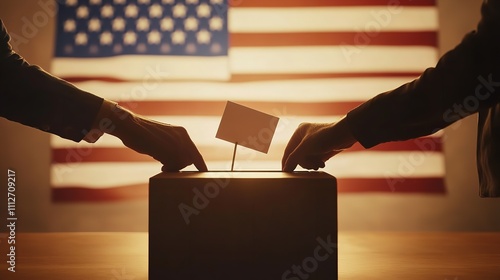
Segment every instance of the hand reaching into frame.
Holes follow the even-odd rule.
[[[326,161],[343,150],[352,146],[357,141],[352,135],[344,118],[336,123],[302,123],[296,130],[286,146],[282,160],[282,171],[291,172],[299,165],[304,168],[317,170],[324,167]]]
[[[119,106],[105,99],[94,125],[94,130],[98,130],[97,134],[104,132],[116,136],[123,142],[125,146],[143,154],[149,155],[163,164],[162,170],[167,172],[178,171],[192,164],[200,171],[208,171],[207,167],[202,156],[188,134],[184,127],[177,126],[166,124],[145,118]]]

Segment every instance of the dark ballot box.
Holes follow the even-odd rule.
[[[149,280],[179,279],[194,280],[220,279],[224,280],[243,279],[261,280],[270,279],[322,279],[337,279],[337,193],[336,178],[324,172],[296,172],[292,173],[242,171],[238,172],[191,172],[161,173],[149,179]]]

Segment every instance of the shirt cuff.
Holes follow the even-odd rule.
[[[101,120],[107,117],[107,112],[113,107],[117,106],[117,103],[104,99],[102,103],[98,113],[94,120],[91,128],[89,132],[84,136],[83,140],[89,143],[95,143],[100,137],[104,135],[105,132],[101,128]]]

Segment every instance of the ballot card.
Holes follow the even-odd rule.
[[[279,118],[244,106],[233,102],[228,101],[225,108],[216,136],[217,138],[265,153],[267,154],[279,120]]]

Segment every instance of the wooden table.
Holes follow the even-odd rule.
[[[415,279],[430,280],[496,280],[500,279],[500,233],[405,233],[375,232],[340,232],[339,237],[339,279],[380,279],[387,280],[398,279],[411,280]],[[5,239],[0,239],[0,279],[73,280],[83,279],[88,280],[134,280],[147,279],[147,258],[148,238],[147,233],[18,233],[16,237],[16,273],[8,272],[6,260],[7,244]]]

